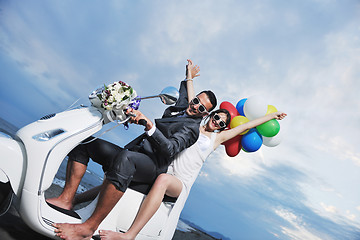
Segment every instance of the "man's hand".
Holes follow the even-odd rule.
[[[153,126],[153,123],[141,112],[137,110],[135,110],[131,108],[129,108],[128,110],[127,108],[126,114],[131,115],[135,115],[131,117],[129,121],[130,123],[139,124],[139,121],[142,119],[146,121],[147,122],[145,127],[145,131],[146,131],[150,130]]]
[[[200,70],[200,67],[197,65],[194,66],[194,65],[191,59],[187,59],[188,63],[186,66],[186,79],[192,79],[196,77],[200,76],[200,74],[198,74]]]

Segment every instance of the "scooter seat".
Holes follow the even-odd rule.
[[[149,192],[152,186],[152,185],[149,184],[136,182],[132,181],[129,186],[129,188],[130,188],[143,194],[147,195]],[[166,194],[163,199],[163,202],[172,202],[172,203],[176,202],[176,200],[177,198],[167,196]]]

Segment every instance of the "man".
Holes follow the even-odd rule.
[[[187,81],[182,81],[179,89],[180,95],[176,105],[166,109],[162,118],[155,120],[155,125],[145,116],[140,111],[129,110],[137,115],[131,121],[138,124],[141,119],[146,120],[145,133],[127,145],[124,149],[100,139],[85,145],[81,145],[74,150],[69,156],[68,173],[66,184],[63,192],[58,198],[48,199],[48,202],[57,206],[68,209],[72,209],[72,202],[77,188],[86,169],[86,165],[89,157],[103,165],[106,177],[102,186],[96,208],[90,218],[82,224],[54,224],[57,235],[64,239],[90,239],[92,235],[99,225],[120,199],[132,181],[146,183],[152,183],[159,174],[165,172],[175,155],[195,143],[199,135],[199,125],[203,116],[207,115],[217,104],[215,95],[210,91],[203,91],[190,101],[188,99],[188,90],[193,92],[192,85],[192,76],[196,77],[199,70],[198,66],[193,66],[191,60],[188,61],[186,77]]]

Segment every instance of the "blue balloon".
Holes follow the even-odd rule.
[[[247,152],[254,152],[258,150],[262,145],[263,142],[262,137],[259,133],[255,128],[253,128],[249,130],[249,132],[244,135],[243,136],[241,142],[243,149]]]
[[[247,99],[248,98],[243,98],[245,99],[242,99],[237,103],[236,108],[239,113],[241,116],[245,116],[243,108],[244,108],[244,105]]]

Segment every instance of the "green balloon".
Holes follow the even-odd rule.
[[[261,135],[267,137],[272,137],[276,135],[279,131],[280,129],[280,125],[276,119],[272,119],[272,120],[266,122],[256,127],[256,128]]]

